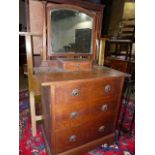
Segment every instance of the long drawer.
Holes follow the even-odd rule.
[[[82,103],[72,104],[69,106],[65,106],[65,105],[58,108],[58,107],[56,108],[55,113],[56,125],[56,129],[70,128],[86,123],[87,121],[91,121],[98,116],[104,117],[105,118],[110,114],[116,113],[115,112],[116,108],[118,99],[118,96],[112,96],[110,97],[104,97],[100,99],[96,99],[95,101],[89,102],[89,101]]]
[[[85,101],[92,101],[96,99],[96,98],[100,98],[104,96],[114,95],[120,93],[121,85],[120,86],[121,80],[122,79],[114,77],[116,78],[107,78],[95,80],[88,80],[82,81],[82,80],[74,82],[74,81],[69,82],[65,82],[57,83],[55,88],[56,96],[56,104],[73,104]]]
[[[87,123],[83,125],[72,128],[70,128],[63,130],[59,130],[55,132],[56,140],[56,153],[59,153],[67,150],[78,146],[88,142],[91,140],[94,140],[101,137],[111,133],[114,131],[113,123],[114,121],[112,114],[108,119],[105,119],[101,118],[102,117],[96,119],[92,122]]]

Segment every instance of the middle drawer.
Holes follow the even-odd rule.
[[[116,108],[118,100],[118,96],[116,95],[117,96],[105,97],[95,100],[91,102],[88,102],[90,101],[75,104],[71,104],[68,106],[62,105],[64,106],[57,106],[55,110],[56,129],[71,128],[85,123],[89,121],[91,121],[95,118],[99,116],[99,117],[103,117],[105,118],[114,113],[115,113]]]

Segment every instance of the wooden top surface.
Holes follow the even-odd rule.
[[[91,70],[85,71],[79,71],[65,72],[55,71],[48,73],[38,73],[34,75],[36,79],[39,83],[43,86],[49,85],[56,82],[70,81],[75,80],[79,80],[90,79],[107,77],[126,77],[131,75],[112,69],[107,67],[101,67],[97,66],[99,67],[95,67]]]

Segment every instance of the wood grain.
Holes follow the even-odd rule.
[[[98,146],[105,143],[110,144],[112,144],[114,141],[114,134],[110,134],[108,135],[103,137],[87,143],[78,147],[74,148],[64,152],[57,154],[60,155],[81,155],[82,153],[86,153],[86,152],[96,148]]]
[[[90,70],[92,69],[92,65],[93,65],[92,61],[88,59],[89,60],[85,59],[77,59],[73,58],[75,59],[58,59],[58,66],[64,70],[69,71],[77,71],[86,70]]]
[[[127,76],[129,75],[124,73],[105,67],[94,66],[92,70],[88,71],[80,71],[68,72],[64,71],[60,72],[55,70],[53,73],[52,71],[49,73],[41,73],[36,75],[36,78],[39,83],[41,83],[42,86],[49,85],[52,83],[56,83],[55,84],[62,82],[70,82],[76,80],[77,82],[82,80],[85,81],[85,80],[90,81],[93,79],[96,80],[99,78],[107,78],[111,77],[115,78]]]
[[[111,133],[113,130],[113,120],[114,120],[112,116],[111,117],[103,119],[103,117],[99,118],[96,118],[93,122],[89,122],[72,128],[70,128],[63,130],[59,130],[55,132],[56,136],[56,153],[59,153],[67,150],[78,146],[83,144],[87,142],[98,138],[106,135],[107,134]],[[74,135],[76,136],[76,140],[74,141],[69,141],[69,138]],[[100,132],[99,129],[102,126],[106,127],[105,128],[103,132]],[[112,121],[109,121],[110,120]]]
[[[103,95],[106,96],[113,95],[119,93],[120,89],[121,89],[120,84],[120,79],[118,78],[112,78],[108,79],[104,78],[97,79],[99,80],[94,79],[90,81],[72,81],[64,83],[57,83],[56,86],[56,104],[74,104],[83,101],[88,101],[90,102],[97,98],[99,98],[103,96]],[[105,87],[108,85],[112,86],[111,87],[111,91],[109,92],[105,92]],[[77,96],[73,96],[72,93],[75,89],[79,90],[79,94]]]

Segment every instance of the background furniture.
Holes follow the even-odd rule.
[[[118,39],[107,39],[106,42],[105,56],[124,56],[125,60],[128,60],[126,59],[131,58],[132,54],[131,51],[132,53],[132,41],[130,40],[126,40],[120,39],[122,40]]]
[[[119,39],[123,39],[126,40],[124,39],[131,40],[133,42],[135,42],[135,19],[133,18],[129,18],[125,19],[123,19],[120,21],[119,28],[118,37]]]
[[[117,33],[113,36],[106,39],[105,56],[105,57],[110,56],[117,57],[119,56],[126,60],[131,60],[129,59],[134,58],[134,53],[132,53],[132,48],[133,44],[135,41],[135,19],[133,18],[129,18],[131,19],[122,19],[119,24],[118,27]]]
[[[27,64],[27,70],[28,82],[29,98],[30,105],[31,117],[32,131],[32,135],[35,136],[36,132],[36,122],[41,120],[43,119],[41,113],[40,115],[36,115],[36,99],[38,104],[39,100],[40,100],[40,87],[35,78],[34,73],[33,64],[34,66],[33,61],[33,52],[32,39],[34,36],[41,37],[41,35],[39,34],[33,34],[29,32],[20,32],[19,35],[24,37],[25,39],[26,52]]]
[[[75,46],[77,50],[74,51],[78,52],[83,51],[89,52],[91,49],[90,50],[91,44],[91,37],[92,39],[91,33],[91,29],[87,28],[88,29],[76,29],[75,36],[76,36],[75,39],[76,37],[75,42]],[[86,38],[88,38],[86,42],[84,39]]]
[[[133,77],[134,79],[135,71],[135,61],[133,60],[124,60],[117,58],[110,57],[106,57],[104,64],[105,66],[110,67],[117,70],[127,73],[131,74]]]

